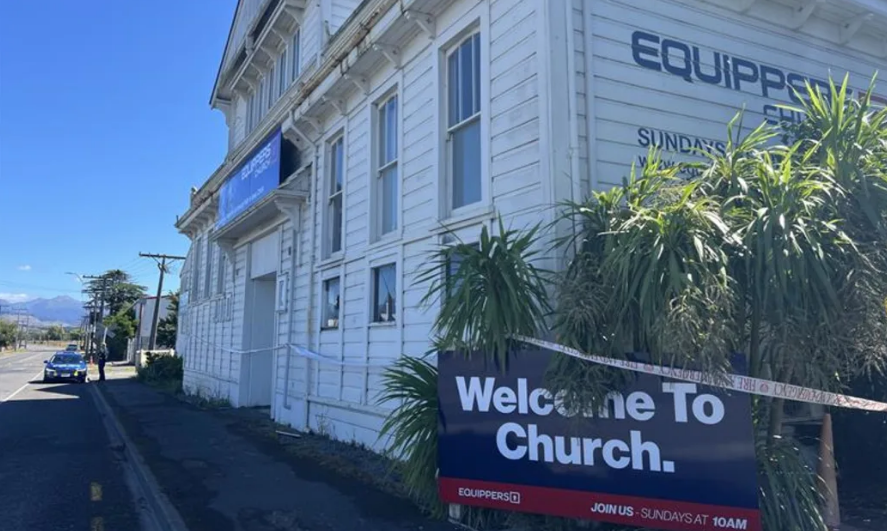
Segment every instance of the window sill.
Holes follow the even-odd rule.
[[[482,221],[495,218],[497,213],[494,205],[490,203],[483,203],[467,207],[463,207],[451,214],[449,217],[439,220],[440,225],[432,228],[430,232],[437,234],[445,233],[454,230]]]
[[[333,265],[339,264],[344,261],[344,253],[338,252],[331,256],[318,262],[316,269],[323,269]]]
[[[383,236],[367,246],[366,251],[367,254],[393,247],[400,243],[402,239],[402,232],[399,230],[395,230]]]
[[[373,322],[369,323],[370,328],[392,328],[397,326],[397,321],[387,321],[385,322]]]

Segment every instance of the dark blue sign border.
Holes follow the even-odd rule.
[[[633,380],[610,401],[607,419],[598,411],[580,415],[561,416],[557,411],[558,399],[544,392],[543,376],[553,354],[542,350],[526,350],[512,355],[506,371],[476,354],[470,358],[450,352],[439,354],[439,486],[442,499],[447,502],[659,528],[685,530],[735,529],[760,530],[750,396],[745,394],[633,372]]]

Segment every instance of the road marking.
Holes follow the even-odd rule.
[[[39,356],[40,354],[41,353],[37,353],[28,358],[24,360],[21,361],[23,362],[27,362]]]
[[[96,502],[102,502],[102,485],[96,482],[92,482],[90,486],[90,497],[91,501]]]
[[[30,382],[26,382],[25,384],[8,396],[0,401],[0,403],[4,403],[10,400],[27,388],[30,384]],[[43,374],[43,371],[39,371],[32,379],[36,380],[38,378]]]

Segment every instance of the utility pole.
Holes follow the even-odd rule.
[[[184,260],[186,257],[162,254],[142,253],[140,251],[139,256],[142,257],[153,258],[157,263],[160,273],[158,284],[157,295],[155,301],[155,306],[153,312],[151,331],[149,341],[149,350],[154,350],[156,347],[156,340],[157,330],[159,323],[159,313],[162,296],[162,291],[164,276],[167,271],[167,259],[171,262],[177,260]]]
[[[84,340],[85,349],[87,356],[90,356],[92,352],[93,342],[93,337],[95,314],[95,301],[89,301],[85,307],[88,312],[86,318],[86,326]]]
[[[97,291],[93,288],[88,291],[95,297],[98,297],[99,304],[98,309],[98,313],[94,320],[95,325],[93,330],[97,331],[97,324],[102,321],[104,316],[105,293],[108,281],[108,277],[104,275],[84,275],[80,278],[92,280],[100,280],[100,287]],[[93,337],[92,345],[87,354],[91,357],[94,353],[96,348],[100,343],[97,338]],[[95,309],[95,302],[91,303],[93,309]]]
[[[4,314],[4,313],[15,317],[15,321],[16,331],[14,341],[13,349],[16,349],[23,345],[26,345],[29,320],[29,315],[24,307],[9,305],[5,309],[0,306],[0,315]]]
[[[0,305],[0,315],[6,314],[11,316],[15,316],[15,332],[14,343],[12,347],[14,350],[22,346],[23,339],[26,343],[27,326],[28,320],[26,323],[23,330],[23,319],[29,319],[29,315],[24,307],[12,305],[8,305],[4,308]]]
[[[30,323],[30,315],[25,312],[24,319],[25,317],[24,324],[23,338],[24,340],[24,348],[27,349],[28,342],[28,338]]]

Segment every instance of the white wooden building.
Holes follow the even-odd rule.
[[[743,105],[747,110],[745,123],[794,118],[778,105],[792,102],[791,88],[849,74],[854,88],[865,89],[874,72],[887,70],[887,3],[883,0],[356,0],[240,0],[210,102],[226,115],[230,149],[224,162],[191,197],[191,205],[175,225],[193,241],[182,275],[178,352],[185,358],[186,390],[229,400],[236,406],[267,406],[276,421],[375,446],[386,409],[377,404],[381,368],[402,354],[420,355],[427,351],[435,310],[418,304],[427,287],[414,281],[429,252],[451,229],[468,242],[499,215],[515,228],[553,219],[557,202],[582,199],[588,191],[616,184],[654,143],[673,161],[693,157],[692,148],[723,149],[727,123]],[[291,346],[302,346],[323,357],[318,359]]]

